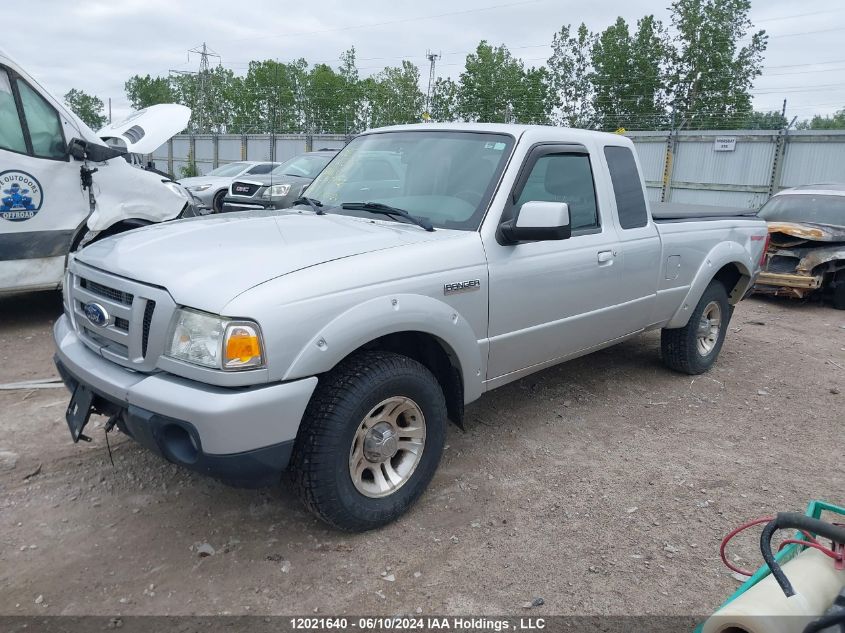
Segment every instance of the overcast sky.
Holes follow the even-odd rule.
[[[341,52],[355,45],[361,75],[372,74],[387,65],[398,65],[403,58],[417,63],[427,78],[426,49],[442,52],[437,74],[458,77],[465,57],[481,39],[505,44],[528,65],[540,65],[549,57],[552,34],[563,24],[585,22],[592,31],[601,31],[620,15],[630,23],[651,12],[668,24],[667,0],[576,0],[429,0],[425,3],[382,0],[311,0],[304,2],[257,0],[246,2],[200,0],[25,0],[23,29],[7,24],[1,47],[58,97],[74,87],[112,101],[115,120],[130,113],[122,85],[131,74],[166,74],[170,69],[197,70],[200,56],[186,52],[204,42],[220,56],[223,64],[241,75],[250,60],[271,58],[287,61],[297,58],[334,64]],[[845,107],[845,4],[840,0],[753,0],[752,20],[770,35],[763,76],[756,81],[753,103],[758,110],[779,109],[787,97],[787,114],[801,119]]]

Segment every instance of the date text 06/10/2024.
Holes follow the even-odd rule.
[[[291,628],[295,630],[343,630],[356,629],[365,630],[404,631],[421,630],[497,632],[509,630],[521,630],[525,631],[545,629],[546,624],[544,618],[514,618],[446,617],[361,617],[352,619],[344,617],[296,617],[290,619]]]

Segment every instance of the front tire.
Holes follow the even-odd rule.
[[[717,359],[723,344],[733,309],[729,302],[727,293],[722,283],[713,279],[706,289],[685,327],[674,329],[663,329],[661,333],[661,350],[663,362],[671,369],[691,375],[701,374],[710,369]]]
[[[834,278],[834,284],[832,294],[832,304],[835,309],[841,310],[845,310],[845,270],[838,272]]]
[[[225,190],[221,190],[214,195],[212,202],[212,213],[217,214],[222,213],[223,209],[223,201],[228,190],[223,189]]]
[[[320,379],[320,383],[306,410],[292,456],[291,471],[298,494],[310,511],[327,523],[342,530],[359,532],[383,526],[401,516],[419,497],[427,487],[440,461],[445,440],[447,413],[444,395],[438,382],[427,368],[410,358],[393,353],[369,351],[355,354]]]

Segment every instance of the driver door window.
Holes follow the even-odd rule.
[[[19,80],[17,84],[34,155],[39,157],[59,159],[65,158],[65,145],[61,125],[58,114],[50,104],[27,84]]]
[[[535,201],[564,202],[568,204],[573,232],[599,228],[597,205],[589,157],[582,154],[564,153],[542,156],[536,161],[515,206],[517,212],[524,202]]]
[[[27,150],[23,131],[11,86],[8,74],[5,70],[0,69],[0,149],[4,149],[25,154]]]

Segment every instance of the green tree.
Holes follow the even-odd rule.
[[[401,67],[387,67],[372,77],[366,79],[361,83],[364,97],[365,127],[376,127],[397,124],[416,123],[421,120],[425,101],[425,96],[420,89],[419,84],[420,75],[418,66],[409,61],[403,60]]]
[[[516,76],[511,95],[514,123],[544,125],[550,123],[553,104],[550,97],[549,78],[548,72],[545,67],[522,69],[522,61],[519,62],[521,76]]]
[[[619,17],[614,24],[598,35],[591,52],[593,70],[590,79],[594,87],[593,102],[595,121],[598,127],[605,130],[628,129],[651,129],[660,127],[665,121],[665,63],[667,55],[666,33],[661,24],[650,15],[638,20],[636,33],[632,36],[624,19]]]
[[[590,59],[595,37],[583,23],[572,33],[571,25],[565,25],[553,36],[552,47],[552,56],[548,59],[549,88],[554,114],[553,121],[564,126],[587,128],[592,127],[594,116],[592,111],[593,93]]]
[[[750,0],[675,0],[670,7],[673,25],[676,31],[670,61],[671,65],[668,87],[672,94],[671,100],[676,126],[716,129],[733,127],[752,113],[750,90],[756,77],[761,74],[762,61],[768,40],[764,30],[752,34],[747,44],[740,47],[740,41],[746,38],[752,26],[749,16]]]
[[[450,122],[458,120],[459,116],[458,111],[458,98],[459,86],[450,78],[442,78],[438,77],[432,87],[430,113],[431,120],[438,122]]]
[[[338,105],[342,102],[345,80],[340,74],[326,64],[316,64],[308,73],[305,79],[304,96],[305,110],[304,131],[311,133],[345,133],[347,122],[344,118],[344,113],[339,111]]]
[[[144,76],[136,75],[125,82],[124,87],[126,95],[133,109],[138,110],[161,103],[172,103],[176,100],[169,77],[152,77],[148,74]]]
[[[233,96],[232,131],[236,133],[292,133],[301,131],[304,117],[301,103],[300,92],[305,81],[305,60],[299,60],[288,64],[270,60],[250,61],[246,76],[234,79],[239,81],[236,92]]]
[[[469,121],[492,122],[514,122],[518,117],[537,118],[537,110],[549,109],[547,104],[531,101],[545,97],[546,75],[544,71],[531,68],[528,80],[522,61],[513,57],[505,45],[494,47],[482,39],[475,52],[467,56],[464,71],[461,75],[457,98],[458,112],[461,118]]]
[[[778,111],[761,112],[757,111],[753,111],[746,119],[736,126],[739,129],[762,130],[778,130],[787,126],[789,121]]]
[[[361,131],[366,125],[362,111],[364,96],[362,90],[362,85],[356,63],[356,52],[354,46],[341,54],[338,72],[342,80],[342,90],[338,104],[339,112],[343,115],[344,125],[344,133],[351,133]]]
[[[81,90],[76,89],[72,89],[64,95],[64,100],[68,107],[84,122],[92,129],[96,131],[106,123],[106,118],[104,114],[104,105],[102,100],[96,96],[90,95]]]
[[[845,129],[845,108],[836,111],[833,115],[814,115],[812,119],[799,122],[796,127],[799,129],[817,129],[821,130],[840,129]]]
[[[228,130],[234,119],[236,109],[234,101],[240,92],[238,88],[242,84],[234,76],[234,72],[219,65],[201,73],[181,74],[171,77],[171,95],[174,101],[190,107],[192,112],[189,128],[193,133],[223,133]]]

